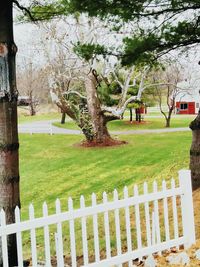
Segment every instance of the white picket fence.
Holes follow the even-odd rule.
[[[20,221],[20,209],[16,208],[15,213],[16,223],[12,224],[6,225],[5,213],[2,210],[0,216],[1,221],[0,234],[2,244],[3,266],[8,267],[7,235],[16,234],[17,239],[18,257],[18,266],[23,267],[24,251],[28,249],[27,244],[23,245],[23,232],[30,232],[30,258],[32,258],[32,266],[38,266],[38,250],[37,237],[38,228],[42,229],[44,244],[44,261],[46,267],[51,267],[52,245],[52,241],[55,247],[57,264],[58,267],[63,267],[65,263],[63,255],[68,255],[68,265],[73,266],[89,266],[93,267],[117,266],[121,267],[124,263],[128,263],[128,267],[132,266],[132,260],[154,253],[182,245],[188,247],[195,243],[195,232],[190,171],[182,169],[179,173],[179,185],[176,187],[174,179],[171,180],[170,186],[166,186],[167,182],[163,181],[160,188],[154,180],[153,185],[153,189],[150,194],[147,183],[144,183],[142,194],[139,194],[138,186],[134,186],[133,191],[130,197],[127,187],[124,188],[123,195],[119,198],[118,192],[114,190],[113,200],[109,201],[107,193],[103,192],[103,202],[99,205],[95,194],[92,194],[92,206],[86,206],[84,196],[80,197],[80,209],[73,209],[73,200],[69,197],[68,204],[68,211],[62,212],[59,199],[56,202],[56,213],[53,215],[48,215],[48,208],[46,203],[43,204],[43,217],[35,218],[33,204],[29,208],[29,220],[25,221]],[[77,255],[83,254],[82,262],[78,261]],[[50,230],[53,224],[55,227],[53,235]],[[69,251],[64,250],[68,241],[68,247]],[[81,242],[77,242],[79,232]],[[68,227],[68,237],[67,237],[66,223]],[[76,227],[78,222],[81,227]],[[90,250],[91,245],[94,247]]]

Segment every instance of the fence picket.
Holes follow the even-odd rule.
[[[36,239],[36,233],[35,228],[32,228],[30,232],[31,234],[31,246],[32,260],[32,264],[34,267],[37,266],[37,254]],[[29,216],[30,220],[34,220],[35,217],[34,212],[34,208],[32,204],[30,204],[29,209]]]
[[[145,217],[146,229],[147,245],[147,246],[151,246],[151,229],[150,224],[151,226],[150,221],[149,206],[149,202],[146,201],[144,205],[145,205]],[[148,186],[146,182],[145,182],[143,186],[143,191],[146,196],[148,193]]]
[[[88,263],[88,250],[87,235],[87,231],[86,218],[84,215],[81,219],[82,231],[82,239],[83,251],[84,265],[87,265]],[[85,200],[83,196],[81,196],[80,201],[80,205],[81,209],[84,209],[85,207]]]
[[[136,225],[137,241],[137,245],[138,249],[142,248],[141,232],[140,214],[139,205],[140,204],[136,204],[135,207],[135,215]],[[134,196],[136,196],[137,198],[138,194],[138,189],[137,185],[134,185]]]
[[[16,233],[17,245],[17,250],[18,262],[18,266],[23,266],[23,253],[22,242],[22,238],[21,231],[20,231]],[[15,222],[20,224],[21,219],[20,216],[20,210],[18,206],[15,209]]]
[[[188,247],[195,243],[195,231],[194,216],[194,212],[192,196],[192,192],[191,175],[191,171],[189,170],[180,170],[179,173],[179,183],[184,193],[181,196],[181,202],[182,218],[183,230],[183,234],[186,238],[184,246],[187,248]]]
[[[171,187],[167,189],[165,180],[162,183],[162,191],[158,191],[156,182],[153,183],[153,192],[148,194],[148,187],[145,182],[143,186],[144,195],[139,195],[137,186],[134,186],[134,196],[129,196],[127,187],[123,189],[124,198],[119,199],[117,190],[114,191],[114,201],[108,201],[106,192],[103,193],[103,204],[97,204],[96,195],[92,193],[92,203],[90,207],[85,207],[85,200],[83,195],[80,200],[80,209],[74,209],[72,199],[68,199],[68,211],[61,212],[60,200],[56,200],[56,214],[48,215],[48,208],[46,203],[43,204],[43,216],[40,218],[35,218],[33,205],[29,205],[29,220],[25,221],[21,221],[19,208],[15,208],[15,217],[16,223],[6,225],[6,217],[3,209],[0,213],[0,237],[2,245],[2,249],[3,267],[9,267],[7,240],[8,235],[16,234],[17,242],[17,253],[19,266],[23,266],[23,255],[22,232],[30,230],[31,242],[32,266],[37,267],[37,250],[36,229],[41,228],[44,230],[45,262],[46,267],[51,267],[50,238],[50,225],[56,225],[57,229],[55,236],[57,262],[57,266],[64,267],[62,227],[64,222],[69,221],[71,257],[72,267],[77,267],[76,256],[76,245],[75,220],[81,220],[84,267],[90,266],[122,266],[125,262],[130,267],[133,259],[142,257],[165,249],[169,249],[174,246],[178,247],[183,244],[190,247],[195,241],[195,236],[194,219],[192,197],[191,179],[189,171],[179,171],[179,180],[180,186],[176,187],[175,181],[172,178]],[[95,262],[89,264],[89,259],[87,235],[87,219],[89,215],[92,220],[94,239]],[[103,214],[105,234],[106,252],[106,259],[100,259],[99,221],[100,215],[98,214]],[[121,242],[121,235],[120,212],[122,208],[125,213],[125,219],[123,223],[126,230],[127,252],[122,253]],[[135,210],[135,219],[137,243],[137,248],[133,251],[131,228],[131,222],[130,209],[133,206]],[[111,238],[110,225],[113,212],[114,214],[115,231],[111,234],[116,234],[117,256],[111,256]],[[160,229],[159,206],[162,200],[163,205],[165,236],[165,241],[161,243]],[[182,215],[183,235],[179,237],[179,224],[177,210],[177,198],[181,196],[181,209]],[[144,205],[144,213],[145,221],[142,225],[146,225],[146,236],[147,242],[143,243],[141,225],[141,214],[143,206],[140,205]],[[170,240],[171,235],[169,225],[169,216],[173,216],[173,238]],[[168,198],[172,199],[172,206],[169,211]],[[153,210],[150,219],[150,202],[153,203]]]
[[[61,265],[60,264],[59,249],[58,234],[56,233],[54,234],[55,238],[55,242],[56,252],[57,266]]]
[[[173,217],[174,233],[174,238],[178,238],[178,224],[177,211],[176,196],[173,196],[172,199],[172,203]],[[171,188],[174,189],[175,189],[175,181],[173,178],[171,181]]]
[[[107,211],[105,212],[104,213],[104,224],[105,232],[106,248],[106,255],[107,259],[111,258],[111,254],[110,241],[110,233],[109,220],[108,211]],[[103,203],[106,204],[107,204],[108,200],[107,199],[107,194],[105,191],[103,194]]]
[[[58,249],[58,259],[57,259],[59,263],[59,267],[64,267],[63,249],[63,245],[62,230],[62,223],[57,223],[57,237],[58,247],[57,245]],[[61,206],[60,201],[61,200],[57,199],[55,205],[56,203],[56,214],[61,214]]]
[[[155,223],[155,227],[156,239],[156,243],[159,244],[161,242],[160,231],[159,213],[158,204],[158,200],[155,200],[154,203],[154,209]],[[155,180],[153,183],[153,192],[156,193],[157,193],[158,189],[157,191],[157,183]]]
[[[152,245],[155,245],[156,243],[156,223],[155,220],[156,222],[155,217],[155,212],[152,212]]]
[[[50,226],[46,225],[44,227],[44,236],[45,252],[45,265],[48,267],[52,266],[51,265],[51,262],[50,247],[49,230],[49,227]],[[48,207],[46,202],[44,202],[43,205],[43,216],[44,218],[48,218]]]
[[[75,233],[75,229],[74,220],[72,219],[73,220],[69,220],[70,230],[70,241],[71,253],[71,257],[72,267],[76,267],[77,266],[76,257],[76,246]],[[68,201],[68,208],[70,212],[73,212],[73,202],[72,198],[69,198]]]
[[[126,207],[125,210],[125,216],[126,230],[127,242],[127,246],[128,252],[131,252],[132,250],[132,245],[131,232],[130,217],[130,212],[129,207]],[[128,199],[129,195],[128,197],[128,189],[125,185],[124,190],[124,199]],[[129,263],[129,267],[132,267],[132,260],[130,260]]]
[[[119,209],[115,209],[114,213],[115,221],[116,238],[117,246],[117,255],[121,255],[121,240],[120,225],[119,213]],[[113,197],[114,195],[114,201],[118,201],[118,193],[116,189],[114,191]],[[122,267],[121,263],[119,266]]]
[[[8,250],[7,241],[7,237],[6,235],[2,235],[1,239],[2,238],[1,242],[2,240],[2,251],[3,263],[3,267],[7,267],[9,266],[8,259]],[[4,210],[2,209],[0,213],[0,217],[1,227],[5,227],[6,225],[6,216]]]
[[[169,222],[168,210],[168,206],[167,197],[164,197],[163,200],[164,217],[164,221],[165,233],[165,239],[166,241],[170,240]],[[162,182],[162,188],[163,192],[165,192],[167,188],[166,186],[166,182],[164,179]]]
[[[98,262],[100,261],[99,246],[99,240],[98,225],[98,219],[97,214],[94,214],[93,217],[93,226],[94,238],[95,254],[95,261]],[[95,207],[96,207],[97,203],[96,198],[96,194],[93,193],[92,196],[92,206]]]

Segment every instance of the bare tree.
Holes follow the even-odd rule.
[[[35,115],[38,110],[38,105],[43,102],[47,102],[48,96],[49,95],[48,80],[46,73],[42,68],[34,68],[33,64],[30,60],[24,59],[23,60],[23,64],[20,65],[17,72],[18,86],[19,95],[27,97],[27,103],[29,111],[30,116],[31,116]]]
[[[97,92],[97,88],[105,77],[104,74],[105,70],[104,62],[101,68],[102,73],[98,74],[96,70],[101,64],[98,64],[98,59],[94,58],[88,62],[81,59],[74,53],[73,46],[66,38],[71,34],[64,32],[57,36],[55,30],[57,25],[52,25],[45,25],[48,29],[48,37],[44,40],[43,44],[45,48],[45,52],[49,67],[50,85],[52,89],[51,93],[53,101],[61,108],[62,112],[70,116],[82,130],[85,135],[87,140],[95,145],[96,144],[108,144],[119,143],[112,139],[107,129],[107,123],[112,120],[120,118],[123,114],[129,101],[127,101],[126,97],[134,69],[132,68],[126,72],[125,84],[121,85],[122,93],[122,98],[118,106],[113,109],[102,105]],[[95,21],[84,17],[82,22],[79,18],[74,19],[74,23],[71,27],[77,36],[77,40],[96,42],[97,34],[97,29],[101,26]],[[103,63],[105,60],[102,56],[99,60]],[[50,40],[50,44],[46,44],[46,39]],[[100,38],[105,38],[105,33]],[[112,72],[111,67],[108,73]],[[53,48],[53,53],[49,47]],[[70,22],[71,24],[73,22],[72,18]],[[86,27],[88,31],[84,31]]]
[[[175,108],[175,102],[177,97],[181,92],[186,91],[187,91],[187,89],[178,87],[178,83],[183,79],[183,74],[182,69],[180,64],[176,63],[165,66],[167,67],[163,70],[159,70],[159,71],[153,73],[153,82],[155,83],[154,90],[154,97],[158,103],[159,105],[160,111],[164,117],[166,122],[165,127],[170,127],[171,117]],[[163,103],[168,106],[167,107],[167,111],[164,110]]]

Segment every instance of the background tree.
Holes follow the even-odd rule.
[[[85,16],[78,16],[73,18],[71,17],[62,21],[55,21],[44,26],[47,33],[44,37],[43,45],[49,68],[49,77],[51,85],[53,89],[51,93],[53,100],[61,109],[63,114],[64,112],[73,119],[81,129],[86,137],[87,142],[94,145],[103,144],[107,145],[120,142],[111,139],[107,129],[107,123],[112,120],[120,119],[124,112],[128,103],[134,100],[135,96],[127,99],[128,90],[135,77],[135,68],[123,69],[120,71],[122,78],[120,81],[117,72],[119,67],[112,63],[114,59],[110,56],[102,57],[93,57],[93,48],[101,50],[101,46],[95,47],[97,40],[106,44],[105,39],[108,40],[111,33],[98,20],[93,20],[89,19]],[[110,97],[108,97],[108,90],[112,95],[111,88],[113,83],[117,85],[120,90],[120,94],[118,94],[118,102]],[[71,39],[76,42],[91,40],[91,50],[84,49],[84,46],[75,46],[71,43]],[[60,24],[65,25],[70,23],[70,27],[64,27],[64,31],[60,31]],[[97,35],[97,27],[102,33]],[[74,37],[72,31],[76,33]]]
[[[23,107],[26,111],[27,108],[31,117],[32,116],[36,114],[36,113],[39,109],[39,104],[44,103],[48,103],[49,93],[48,81],[48,77],[46,74],[45,70],[41,67],[35,68],[32,61],[24,59],[22,64],[19,65],[17,71],[17,76],[18,86],[19,96],[26,97],[27,97],[27,106]]]
[[[200,4],[198,0],[193,0],[181,1],[177,0],[173,1],[169,0],[159,2],[151,1],[134,1],[134,4],[131,0],[125,1],[108,1],[94,2],[91,0],[85,0],[81,1],[75,0],[70,0],[70,7],[71,11],[85,12],[92,16],[98,16],[104,19],[108,17],[113,21],[113,17],[119,21],[128,22],[137,20],[139,26],[136,30],[133,35],[124,39],[124,48],[119,55],[122,59],[123,64],[130,65],[138,61],[141,62],[151,62],[173,50],[181,49],[183,50],[191,48],[200,43],[200,18],[199,14],[200,8]],[[190,125],[193,135],[192,144],[190,152],[190,166],[192,174],[192,181],[194,189],[200,186],[200,115],[200,111],[196,118]],[[67,3],[63,0],[63,6]]]
[[[152,72],[152,76],[151,78],[153,81],[155,85],[153,89],[152,88],[152,93],[156,102],[158,103],[161,114],[164,116],[165,120],[165,127],[170,127],[171,117],[173,112],[175,112],[176,99],[180,93],[188,93],[189,89],[183,88],[177,85],[182,81],[183,77],[183,70],[181,69],[181,65],[177,63],[172,64],[174,63],[166,64],[165,62],[165,67],[163,63],[164,70],[163,68],[160,68],[156,70],[157,71]]]
[[[77,56],[74,51],[74,47],[69,40],[70,35],[73,41],[78,40],[91,39],[91,41],[96,39],[96,27],[100,28],[96,22],[85,17],[78,16],[74,18],[71,18],[67,21],[63,21],[60,23],[67,24],[70,20],[71,26],[67,30],[65,29],[62,33],[58,28],[58,24],[45,25],[49,30],[47,39],[50,41],[53,48],[53,53],[49,49],[45,49],[50,67],[49,79],[54,81],[50,83],[54,85],[54,90],[52,90],[51,94],[54,101],[61,109],[63,113],[65,113],[73,119],[82,130],[86,138],[88,144],[93,145],[105,144],[105,145],[117,143],[118,141],[113,140],[109,134],[106,126],[107,122],[118,117],[103,114],[100,106],[100,102],[97,90],[99,83],[98,76],[94,66],[97,66],[94,60],[88,62],[84,61]],[[45,40],[44,44],[48,46]],[[89,33],[86,31],[86,27]],[[75,31],[76,35],[73,35]]]

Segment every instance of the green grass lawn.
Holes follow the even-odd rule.
[[[62,210],[67,210],[67,201],[68,197],[72,196],[76,208],[79,207],[79,200],[81,195],[85,195],[86,205],[90,205],[92,192],[96,192],[98,201],[101,202],[103,191],[107,191],[111,200],[113,190],[117,188],[121,197],[123,188],[126,184],[129,189],[129,193],[132,194],[134,183],[141,184],[145,181],[151,183],[155,178],[160,184],[163,178],[169,179],[173,176],[177,179],[177,170],[184,168],[188,168],[189,154],[189,149],[191,142],[191,132],[181,133],[173,133],[141,135],[128,135],[119,138],[128,141],[127,145],[113,147],[99,148],[82,148],[75,145],[81,141],[82,136],[62,135],[46,135],[36,134],[32,135],[20,134],[20,159],[21,189],[22,219],[28,219],[28,205],[33,202],[36,216],[42,216],[42,203],[46,201],[49,208],[49,214],[55,213],[55,199],[60,198],[62,205]],[[44,253],[43,249],[43,230],[37,230],[37,247],[40,248],[38,255],[41,260]],[[30,233],[25,233],[24,237],[25,257],[30,257]],[[63,230],[65,237],[65,252],[69,253],[69,231],[68,224],[63,224]],[[104,233],[102,227],[102,219],[100,216],[100,249],[105,250],[105,242]],[[76,222],[77,246],[81,246],[81,225]],[[89,249],[91,255],[93,252],[93,240],[89,236]],[[122,245],[125,245],[125,229],[122,229]],[[116,240],[111,238],[111,246],[114,247]],[[111,222],[111,231],[113,235],[115,230],[114,226]],[[52,233],[51,238],[51,245],[53,242],[54,236]],[[54,247],[52,246],[52,255],[55,255]],[[55,226],[49,230],[56,232]],[[78,249],[78,255],[82,255],[82,251]],[[92,227],[92,223],[89,219],[89,226]],[[122,214],[122,221],[125,214]]]
[[[112,121],[108,123],[108,129],[111,131],[126,131],[131,130],[150,129],[154,129],[165,128],[165,120],[162,118],[147,118],[140,124],[134,124],[133,122],[131,125],[127,119],[121,120]],[[188,127],[189,123],[195,118],[192,116],[190,117],[175,117],[171,119],[171,128],[184,127]],[[78,126],[72,121],[68,121],[64,124],[59,123],[61,122],[54,122],[53,125],[58,127],[70,129],[78,129],[80,130]]]
[[[129,144],[115,147],[97,148],[82,148],[74,145],[81,141],[82,136],[62,135],[28,135],[24,134],[20,135],[20,159],[21,189],[22,219],[28,219],[28,205],[33,202],[36,216],[42,216],[42,203],[46,201],[49,208],[49,214],[55,213],[55,199],[60,198],[63,210],[67,210],[67,201],[68,197],[72,196],[76,208],[79,207],[79,200],[81,195],[85,195],[86,205],[90,205],[92,192],[96,192],[98,201],[101,202],[103,191],[107,191],[109,195],[109,199],[112,199],[112,191],[117,188],[121,197],[123,188],[126,184],[129,189],[129,193],[132,194],[134,183],[141,184],[145,181],[151,183],[155,178],[160,184],[163,178],[169,179],[173,176],[177,179],[177,171],[182,168],[188,168],[189,154],[189,149],[191,142],[191,132],[183,133],[173,133],[141,135],[128,135],[120,138],[126,140]],[[40,247],[39,254],[39,258],[42,259],[43,252],[43,230],[37,232],[37,246]],[[27,232],[24,236],[25,255],[29,258],[30,252],[30,236]],[[68,224],[64,224],[64,230],[66,238],[65,247],[65,251],[69,251],[69,243]],[[80,224],[76,223],[77,241],[77,246],[81,245],[81,229]],[[104,237],[104,233],[100,224],[100,245],[101,249],[105,248]],[[93,241],[89,239],[89,247],[90,253],[93,253]],[[122,229],[122,245],[126,245],[124,237],[125,229]],[[115,246],[115,239],[111,239],[111,246]],[[111,231],[114,235],[114,224],[111,224]],[[55,255],[54,247],[51,247],[52,255]],[[55,227],[51,227],[51,231],[56,232]],[[54,240],[54,234],[50,237]],[[81,249],[78,254],[82,254]],[[125,214],[122,214],[122,220]]]
[[[73,145],[80,142],[82,138],[81,136],[61,135],[20,135],[20,159],[21,181],[21,195],[22,205],[25,209],[29,203],[33,202],[36,208],[37,213],[39,213],[43,201],[47,201],[53,209],[55,198],[59,198],[64,201],[71,195],[77,202],[82,193],[88,199],[92,192],[96,192],[100,198],[104,190],[112,192],[115,187],[121,190],[126,185],[131,186],[135,183],[140,183],[146,180],[163,177],[168,178],[172,175],[176,175],[177,170],[188,167],[189,153],[189,148],[191,141],[191,133],[176,133],[153,135],[129,135],[121,137],[121,139],[128,141],[128,145],[115,147],[99,148],[83,148]]]
[[[21,123],[31,122],[45,120],[60,119],[60,115],[59,113],[51,112],[50,113],[42,114],[37,114],[33,116],[22,114],[21,113],[18,117],[18,122]]]

